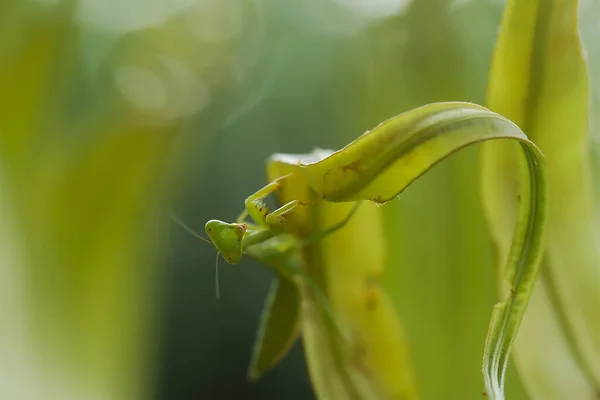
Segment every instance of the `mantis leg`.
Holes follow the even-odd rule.
[[[248,211],[247,209],[243,209],[245,210],[240,214],[236,220],[236,223],[240,223],[244,222],[244,221],[248,215]]]
[[[307,287],[313,299],[325,316],[327,322],[339,338],[342,339],[342,343],[349,344],[351,343],[351,339],[343,328],[343,325],[336,316],[334,312],[331,308],[328,299],[319,286],[308,276],[303,276]]]
[[[351,219],[358,209],[361,203],[359,200],[345,218],[341,221],[323,230],[316,233],[301,241],[301,245],[304,246],[309,245],[324,238],[325,237],[344,227]]]
[[[265,220],[267,215],[269,213],[269,209],[264,205],[262,200],[272,193],[276,191],[281,187],[280,182],[285,179],[290,177],[292,175],[285,175],[271,182],[253,194],[246,198],[245,203],[245,210],[238,218],[237,222],[242,222],[245,217],[249,215],[258,224],[266,224]]]
[[[287,221],[286,216],[292,212],[299,207],[304,207],[310,205],[311,203],[304,202],[297,200],[292,200],[274,211],[265,216],[265,220],[266,224],[270,226],[277,226],[285,224]]]

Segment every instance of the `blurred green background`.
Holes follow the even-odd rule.
[[[241,211],[245,197],[265,184],[265,159],[274,152],[307,152],[316,147],[337,149],[390,116],[430,102],[458,100],[483,103],[490,59],[504,4],[499,0],[307,0],[300,2],[259,0],[102,1],[6,0],[0,1],[0,304],[0,399],[312,399],[300,343],[277,368],[255,385],[244,377],[271,272],[252,262],[222,266],[220,276],[221,299],[215,295],[215,250],[169,220],[172,212],[200,233],[207,219],[233,220]],[[401,195],[400,200],[384,207],[390,266],[386,280],[406,328],[423,399],[479,399],[483,388],[480,367],[484,340],[495,294],[493,278],[494,259],[479,200],[477,147],[450,157]],[[597,151],[600,91],[599,0],[581,1],[581,26],[592,79],[592,151]],[[526,399],[515,372],[511,370],[507,384],[508,398]]]

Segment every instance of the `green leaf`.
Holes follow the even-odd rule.
[[[272,282],[265,303],[256,340],[248,375],[251,380],[258,380],[264,372],[274,366],[287,354],[297,338],[299,331],[300,294],[297,285],[287,279],[276,277]]]
[[[593,189],[588,141],[588,76],[578,31],[578,4],[577,0],[553,1],[512,1],[507,3],[500,32],[496,45],[490,77],[487,104],[491,109],[511,119],[521,127],[546,155],[549,186],[549,202],[547,240],[543,258],[541,280],[533,294],[533,305],[524,325],[522,335],[516,343],[515,361],[529,394],[536,399],[568,398],[595,399],[600,382],[600,320],[597,316],[600,300],[597,289],[600,282],[600,254],[596,242],[598,222],[594,208]],[[485,208],[497,246],[499,262],[503,262],[508,255],[511,230],[516,217],[511,198],[515,192],[512,177],[517,165],[515,147],[504,143],[485,144],[482,154]]]
[[[271,158],[270,165],[287,164],[287,170],[299,177],[322,199],[332,202],[346,202],[360,200],[371,200],[377,203],[384,203],[393,199],[411,183],[444,158],[466,146],[487,140],[500,139],[514,139],[521,145],[523,164],[517,173],[521,188],[517,225],[514,232],[510,256],[505,269],[505,276],[510,293],[507,299],[495,307],[484,352],[484,376],[489,396],[495,399],[503,398],[504,374],[511,346],[522,320],[536,278],[541,252],[546,213],[546,192],[543,156],[537,148],[513,122],[482,107],[468,103],[436,103],[413,110],[389,119],[340,150],[320,159],[321,151],[315,152],[316,162],[302,162],[311,156],[276,154]],[[352,294],[338,287],[344,283],[329,280],[327,292],[335,310],[336,305],[350,301]],[[310,352],[311,342],[305,338],[310,368],[320,369],[322,354]],[[370,369],[375,372],[375,380],[383,375],[386,356],[371,359]],[[378,328],[356,323],[354,327],[359,333]],[[320,261],[325,276],[334,256]],[[385,393],[393,393],[385,384],[385,380],[379,379]],[[269,167],[283,172],[286,168]],[[367,347],[362,350],[368,354],[372,350]],[[339,298],[331,297],[337,291]],[[269,175],[270,180],[277,176]],[[365,272],[365,279],[370,278]]]

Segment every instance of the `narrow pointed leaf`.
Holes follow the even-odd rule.
[[[574,0],[553,0],[519,1],[513,0],[507,2],[500,32],[496,45],[490,77],[487,106],[511,119],[520,126],[541,149],[547,158],[549,189],[549,207],[547,239],[542,266],[542,278],[533,295],[533,308],[523,327],[523,336],[516,342],[515,361],[529,394],[535,399],[561,399],[565,398],[596,399],[600,381],[600,322],[597,316],[600,300],[597,289],[600,282],[600,253],[596,242],[598,222],[594,208],[593,191],[587,138],[588,120],[588,77],[578,31],[578,2]],[[497,244],[499,263],[508,257],[511,230],[515,220],[512,198],[515,194],[513,176],[518,162],[515,146],[503,143],[486,143],[482,155],[484,197],[487,217]]]

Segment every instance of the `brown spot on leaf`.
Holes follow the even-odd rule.
[[[367,310],[373,310],[377,307],[378,299],[378,294],[376,288],[369,288],[365,291],[364,298],[364,303]]]
[[[341,166],[342,171],[345,172],[349,170],[350,170],[360,175],[361,173],[360,168],[360,164],[361,164],[360,160],[356,160],[347,165]]]

